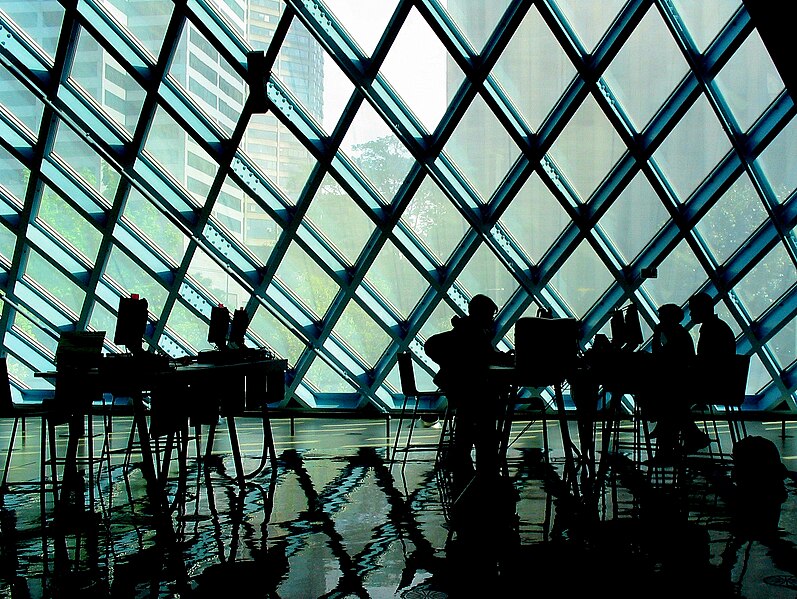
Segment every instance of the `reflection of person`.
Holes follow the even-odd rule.
[[[657,428],[650,434],[658,439],[658,449],[655,458],[660,461],[674,458],[679,446],[679,436],[683,439],[685,451],[690,452],[707,446],[709,440],[707,435],[698,428],[691,416],[689,400],[684,399],[678,387],[687,369],[691,367],[695,356],[695,349],[691,336],[682,324],[684,312],[677,304],[664,304],[658,310],[659,322],[654,328],[652,340],[652,352],[657,358],[657,374],[653,401],[648,407],[649,416],[658,420]]]
[[[499,308],[488,296],[478,294],[469,301],[467,317],[453,316],[451,331],[430,338],[425,347],[426,354],[441,366],[435,381],[446,394],[456,413],[453,444],[452,471],[455,481],[467,483],[473,474],[472,448],[476,450],[476,473],[492,476],[498,472],[498,439],[497,423],[499,404],[499,389],[488,380],[488,365],[506,363],[506,355],[495,348],[493,341],[495,333],[494,318]]]

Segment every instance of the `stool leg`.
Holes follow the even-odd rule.
[[[7,487],[7,480],[15,442],[15,438],[18,425],[19,417],[15,417],[9,442],[3,474],[2,481],[0,485],[0,492],[4,492]]]

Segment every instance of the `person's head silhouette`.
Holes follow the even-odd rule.
[[[658,310],[658,315],[661,323],[665,325],[677,325],[681,323],[684,317],[684,313],[680,306],[673,304],[663,304]]]
[[[696,294],[689,299],[689,308],[692,320],[697,323],[701,323],[705,321],[714,314],[713,299],[707,293],[701,292]]]
[[[497,306],[493,300],[486,296],[481,294],[476,294],[470,301],[468,305],[468,315],[475,321],[486,326],[491,325],[498,310]]]

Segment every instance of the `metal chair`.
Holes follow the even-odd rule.
[[[709,455],[723,459],[732,460],[730,452],[724,452],[722,446],[722,435],[717,421],[722,414],[725,418],[732,446],[747,436],[746,424],[741,415],[741,407],[744,403],[751,356],[735,354],[728,362],[721,362],[697,374],[702,382],[697,386],[705,400],[700,402],[696,417],[702,417],[704,430],[710,438]],[[712,447],[715,443],[717,447],[716,456]]]
[[[22,401],[15,402],[12,397],[6,358],[2,357],[0,361],[0,418],[13,419],[13,423],[6,455],[2,478],[0,485],[0,494],[16,492],[40,492],[42,502],[42,509],[44,509],[44,495],[48,489],[57,492],[56,472],[53,468],[51,481],[47,482],[46,467],[48,460],[48,423],[53,407],[51,400],[52,394],[48,392],[44,393],[31,392],[23,395]],[[25,417],[35,417],[41,419],[40,432],[40,443],[39,480],[15,481],[9,481],[9,477],[20,421],[24,422]],[[50,444],[54,446],[54,440],[50,438]],[[24,425],[22,434],[26,434]]]
[[[413,443],[413,436],[416,424],[421,414],[440,414],[441,410],[436,406],[428,410],[420,411],[421,398],[425,398],[439,403],[446,395],[441,391],[421,391],[417,390],[411,352],[400,352],[397,357],[398,361],[401,389],[404,399],[394,440],[390,463],[391,467],[395,463],[397,454],[402,454],[402,470],[406,464],[409,453],[416,452],[436,452],[435,462],[438,466],[445,458],[447,449],[453,434],[453,415],[447,404],[442,413],[442,424],[438,441],[434,443]],[[410,420],[403,446],[399,446],[405,419]],[[408,405],[412,399],[412,408],[408,411]]]

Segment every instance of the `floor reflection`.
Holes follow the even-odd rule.
[[[127,469],[119,456],[100,478],[95,509],[71,514],[67,520],[54,518],[50,496],[45,497],[45,520],[42,524],[38,494],[6,494],[0,508],[0,597],[222,597],[226,594],[290,598],[341,597],[416,597],[503,596],[522,588],[541,592],[592,593],[602,589],[617,597],[646,596],[793,597],[797,584],[797,501],[792,473],[786,478],[786,497],[775,515],[748,505],[746,514],[735,500],[729,470],[709,461],[695,462],[677,483],[643,476],[628,456],[614,455],[601,493],[577,495],[562,478],[562,465],[553,447],[547,461],[534,434],[511,447],[507,476],[470,486],[455,503],[445,477],[433,468],[434,456],[423,456],[392,467],[385,457],[390,444],[382,423],[305,421],[291,433],[286,423],[275,423],[278,453],[277,469],[267,468],[242,490],[236,482],[229,448],[220,443],[207,460],[189,456],[183,481],[173,476],[165,490],[172,510],[164,521],[150,507],[140,469]],[[258,442],[258,425],[238,427],[244,453]],[[783,457],[793,456],[793,439],[783,439],[759,429],[778,441]]]

